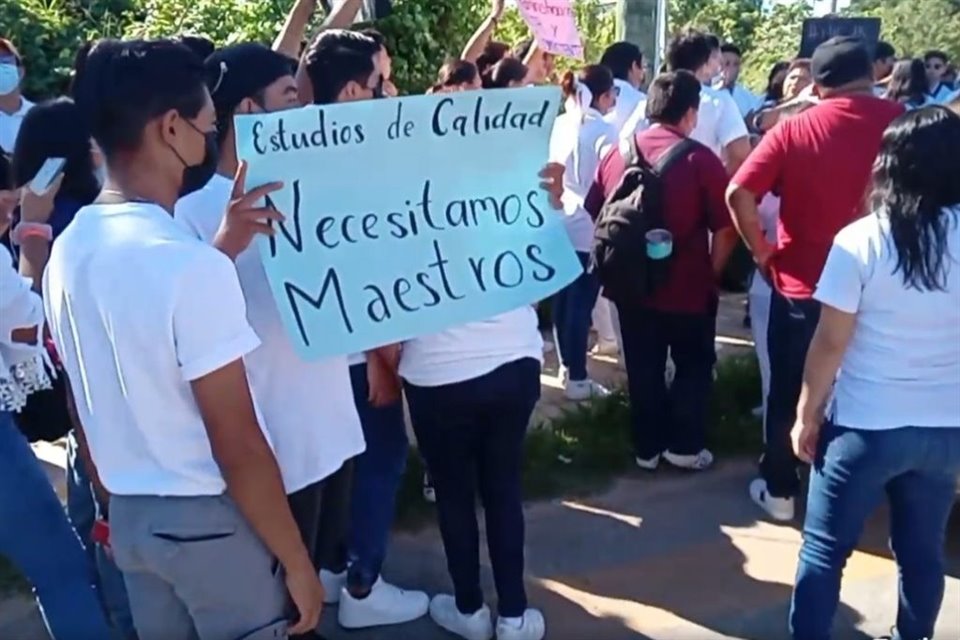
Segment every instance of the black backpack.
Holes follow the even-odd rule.
[[[652,260],[646,254],[646,234],[651,230],[664,227],[662,178],[674,163],[688,155],[699,144],[685,137],[667,150],[653,166],[641,155],[634,137],[621,143],[620,152],[624,156],[625,170],[620,182],[607,198],[597,218],[591,257],[591,269],[598,274],[605,296],[613,300],[632,301],[645,298],[655,291],[666,279],[670,259]]]

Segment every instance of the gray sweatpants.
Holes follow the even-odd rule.
[[[117,564],[124,574],[135,626],[140,640],[270,640],[287,637],[286,590],[278,564],[227,496],[200,497],[112,496],[110,504],[111,543]]]

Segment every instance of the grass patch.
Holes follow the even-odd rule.
[[[634,467],[629,421],[629,405],[626,393],[618,392],[609,397],[572,406],[550,422],[530,431],[525,444],[524,495],[529,500],[585,494],[601,490]],[[718,363],[711,405],[711,422],[708,432],[708,445],[715,453],[723,455],[759,454],[762,443],[761,421],[752,415],[752,410],[760,404],[760,375],[755,355],[727,357]],[[422,499],[423,464],[416,452],[411,452],[407,471],[398,499],[398,521],[401,528],[416,528],[433,518],[433,508]]]

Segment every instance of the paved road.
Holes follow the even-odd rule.
[[[727,638],[746,640],[786,640],[785,621],[800,535],[795,527],[775,525],[760,521],[744,493],[753,468],[749,461],[725,462],[707,475],[695,476],[669,472],[626,478],[605,494],[589,499],[534,504],[527,508],[529,595],[532,603],[546,611],[550,640],[710,640]],[[886,545],[886,518],[882,510],[870,521],[861,546],[848,565],[835,636],[836,640],[862,640],[886,633],[893,619],[896,603],[896,572]],[[438,534],[431,528],[415,534],[398,534],[393,542],[386,576],[404,586],[425,588],[432,593],[449,588]],[[948,585],[936,640],[960,639],[960,508],[948,535]],[[321,630],[331,640],[450,640],[426,619],[401,627],[349,633],[337,630],[331,610]],[[34,608],[22,601],[0,606],[0,639],[44,640]],[[494,602],[489,566],[483,569],[490,602]]]

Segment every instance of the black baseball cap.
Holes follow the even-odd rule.
[[[861,79],[872,78],[873,57],[867,43],[861,38],[854,36],[837,36],[826,41],[817,47],[811,59],[811,71],[815,84],[827,88],[836,88]]]
[[[259,43],[243,43],[225,47],[215,51],[206,59],[205,64],[208,85],[217,114],[231,114],[243,99],[253,96],[284,76],[296,74],[296,61]]]

